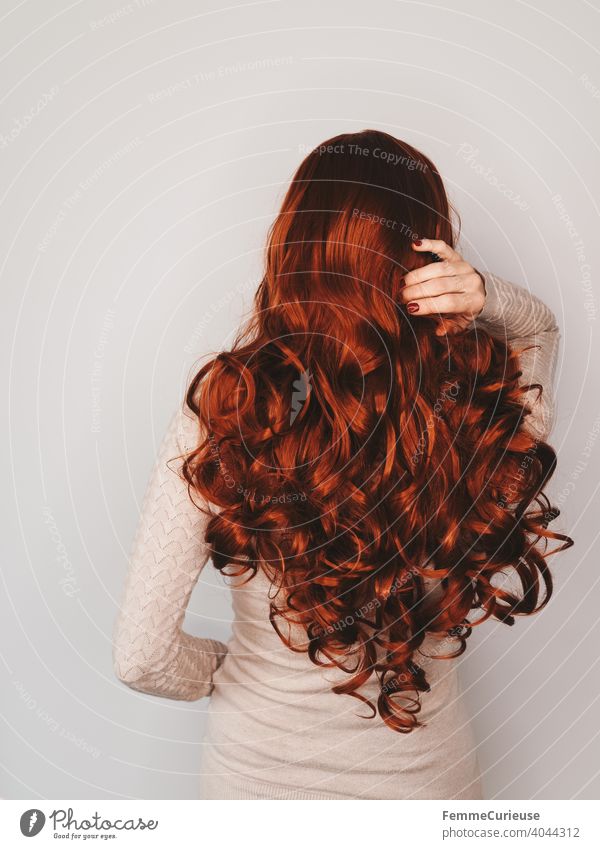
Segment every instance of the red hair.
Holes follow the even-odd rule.
[[[337,135],[311,152],[297,170],[269,234],[264,276],[256,294],[254,314],[229,351],[219,353],[198,371],[187,392],[187,404],[201,422],[202,443],[183,461],[184,479],[212,506],[206,534],[215,567],[226,574],[252,576],[262,568],[278,590],[271,604],[271,622],[282,640],[293,650],[306,651],[314,664],[340,667],[348,679],[333,690],[362,699],[394,730],[406,732],[419,725],[420,693],[429,688],[425,673],[413,660],[427,633],[455,643],[451,658],[463,652],[473,625],[492,617],[511,625],[516,614],[532,614],[548,603],[553,581],[546,561],[548,537],[565,541],[556,551],[573,544],[571,538],[548,530],[548,522],[558,514],[541,491],[556,467],[554,449],[528,432],[518,355],[479,326],[446,338],[435,336],[435,316],[412,317],[402,306],[399,295],[405,272],[432,260],[411,250],[411,241],[422,235],[455,244],[449,204],[441,178],[431,161],[414,148],[380,131]],[[362,685],[375,674],[381,683],[376,706],[359,692]],[[520,584],[518,594],[492,580],[512,569]],[[280,628],[299,623],[307,639],[298,646]],[[441,595],[434,603],[424,579],[440,578]]]

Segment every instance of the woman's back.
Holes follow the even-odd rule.
[[[210,695],[209,721],[203,749],[200,798],[480,798],[481,787],[472,732],[460,692],[457,671],[460,660],[440,658],[448,651],[447,641],[428,635],[414,660],[424,669],[431,691],[422,695],[421,725],[409,734],[396,734],[376,716],[363,703],[331,692],[332,681],[343,680],[344,673],[314,665],[305,652],[293,652],[282,642],[269,621],[273,586],[260,569],[250,581],[231,579],[234,616],[229,644],[190,635],[181,629],[192,590],[211,553],[205,539],[207,516],[192,501],[175,458],[186,455],[198,442],[197,420],[178,408],[166,432],[147,487],[113,640],[115,673],[131,688],[163,697],[190,700]],[[486,273],[487,302],[477,324],[522,346],[538,343],[522,355],[523,384],[540,383],[545,391],[532,405],[529,427],[539,440],[547,437],[554,417],[552,384],[560,335],[552,312],[528,291]],[[363,686],[364,697],[376,702],[379,684],[374,677]],[[373,613],[368,606],[354,612],[356,619]],[[331,627],[342,630],[345,621]]]
[[[432,691],[424,696],[420,717],[424,725],[409,734],[394,734],[379,718],[373,719],[367,706],[348,696],[342,698],[331,691],[332,684],[342,682],[345,675],[336,668],[324,670],[312,664],[305,652],[291,652],[280,640],[269,622],[269,597],[273,587],[260,571],[250,582],[232,588],[234,619],[226,658],[214,675],[205,748],[200,770],[202,775],[201,798],[481,798],[474,740],[458,684],[457,661],[435,660],[435,654],[452,648],[430,637],[423,646],[418,662],[425,669]],[[365,695],[377,701],[377,684],[373,678],[364,688]]]

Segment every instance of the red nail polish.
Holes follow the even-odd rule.
[[[412,302],[408,303],[407,308],[410,313],[414,313],[418,311],[419,309],[419,304],[415,302]]]
[[[417,246],[421,246],[422,244],[422,240],[420,239],[415,239],[414,241],[413,239],[413,244]]]

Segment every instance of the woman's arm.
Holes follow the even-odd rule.
[[[479,273],[453,248],[442,240],[421,239],[411,244],[416,252],[434,253],[441,260],[410,271],[405,275],[401,298],[410,314],[418,315],[436,315],[440,320],[436,334],[452,334],[473,326],[483,326],[489,333],[502,339],[512,348],[520,352],[521,385],[539,384],[543,390],[533,389],[523,394],[523,400],[531,409],[532,413],[525,418],[524,425],[537,438],[545,441],[552,430],[555,415],[554,382],[560,335],[555,316],[543,301],[520,286],[510,283],[489,272]]]
[[[144,498],[119,613],[113,630],[113,663],[116,676],[131,688],[151,694],[175,699],[194,700],[210,694],[213,674],[224,658],[227,647],[219,641],[199,638],[186,633],[181,627],[193,588],[209,556],[204,534],[207,518],[190,500],[186,481],[180,476],[181,462],[178,456],[193,448],[197,439],[196,421],[179,408],[172,418],[160,448]]]
[[[504,340],[513,349],[529,348],[519,355],[522,373],[520,384],[540,384],[542,388],[541,396],[536,388],[522,396],[533,412],[525,420],[525,425],[539,440],[546,440],[554,426],[555,412],[554,383],[560,336],[556,318],[548,306],[540,299],[522,287],[508,282],[490,272],[482,272],[486,290],[485,304],[474,323],[483,327],[491,334]]]

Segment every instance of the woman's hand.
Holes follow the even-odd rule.
[[[405,276],[401,297],[410,313],[416,315],[434,315],[440,317],[440,324],[436,331],[436,335],[453,334],[465,329],[479,314],[484,306],[486,295],[483,277],[451,247],[441,240],[422,239],[412,243],[413,250],[420,252],[433,252],[442,260],[408,272]]]

